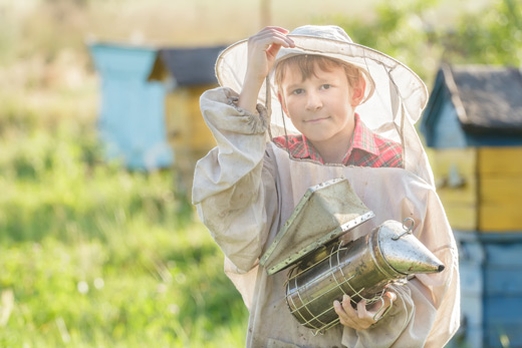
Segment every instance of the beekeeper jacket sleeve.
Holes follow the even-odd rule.
[[[193,201],[197,207],[199,216],[208,228],[212,236],[231,263],[229,268],[235,265],[237,273],[246,273],[256,265],[274,216],[277,204],[266,201],[274,197],[274,180],[266,180],[266,175],[272,175],[265,170],[265,180],[262,182],[263,158],[265,154],[267,121],[265,110],[260,108],[260,114],[251,114],[239,108],[235,105],[239,96],[231,90],[226,88],[218,88],[204,92],[200,101],[203,117],[219,145],[197,163],[193,186]]]

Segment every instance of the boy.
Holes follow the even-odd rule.
[[[285,113],[302,135],[289,137],[280,137],[273,139],[277,145],[288,147],[293,157],[302,159],[307,158],[324,163],[341,163],[345,165],[354,165],[376,167],[402,167],[402,149],[399,144],[385,139],[373,133],[361,122],[359,117],[355,112],[355,107],[359,105],[364,97],[366,86],[362,71],[351,65],[318,55],[296,55],[280,62],[275,73],[275,82],[278,87],[278,99]]]
[[[430,169],[413,125],[426,101],[425,86],[411,70],[384,54],[353,43],[342,29],[332,26],[303,26],[291,32],[279,27],[267,27],[249,39],[230,46],[217,58],[216,71],[222,87],[205,92],[200,99],[202,112],[219,145],[197,163],[192,197],[201,218],[225,254],[225,271],[240,292],[250,313],[247,347],[258,347],[443,347],[458,327],[459,312],[457,256],[455,242],[434,188]],[[296,204],[310,186],[341,176],[346,177],[360,198],[375,213],[376,218],[351,232],[349,237],[354,239],[367,233],[387,219],[400,220],[409,217],[415,220],[415,234],[446,266],[445,272],[434,275],[418,275],[403,286],[391,285],[381,300],[368,308],[363,300],[354,309],[348,296],[333,305],[342,323],[317,337],[297,322],[286,307],[284,289],[286,270],[269,276],[258,262],[292,212]],[[355,109],[363,110],[362,102],[369,113],[364,119],[372,124],[371,130],[363,124]],[[270,112],[270,108],[279,104],[286,116]],[[279,128],[284,131],[267,142],[267,136],[275,134]]]

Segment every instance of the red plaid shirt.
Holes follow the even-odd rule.
[[[347,166],[351,165],[355,166],[378,167],[403,167],[402,148],[400,144],[382,137],[374,133],[360,120],[359,115],[355,114],[355,125],[352,139],[352,143],[343,160],[343,164]],[[302,135],[289,135],[274,138],[274,142],[280,147],[288,151],[293,158],[304,159],[309,159],[325,164],[319,153],[307,139]],[[289,141],[284,141],[286,137]]]

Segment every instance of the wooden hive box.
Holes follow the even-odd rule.
[[[442,149],[435,151],[430,151],[430,158],[437,186],[437,191],[443,203],[449,220],[452,227],[457,230],[493,232],[522,231],[522,147],[479,147],[477,148],[449,149]]]
[[[101,76],[101,105],[99,119],[99,128],[107,159],[120,159],[128,169],[151,170],[162,168],[173,168],[178,177],[177,188],[181,193],[190,194],[195,163],[215,146],[215,142],[200,113],[199,98],[203,91],[217,86],[214,67],[218,55],[226,46],[217,46],[194,48],[166,48],[116,43],[93,42],[88,44],[97,70]]]
[[[216,59],[225,46],[213,46],[198,48],[172,48],[160,50],[149,77],[149,81],[160,81],[166,86],[167,92],[165,100],[165,123],[168,141],[173,150],[175,158],[174,168],[178,175],[178,184],[181,190],[189,194],[191,190],[195,165],[197,161],[216,145],[212,134],[206,125],[200,111],[199,98],[204,91],[217,86],[217,81],[215,76],[214,67]]]
[[[517,69],[482,66],[451,67],[443,65],[438,74],[430,101],[423,116],[422,129],[425,136],[429,154],[437,185],[437,190],[443,203],[453,229],[473,231],[492,232],[522,231],[522,76]]]
[[[443,64],[437,75],[430,99],[422,119],[421,130],[425,137],[428,153],[435,177],[438,192],[455,235],[459,248],[459,265],[461,289],[461,327],[458,334],[451,341],[449,347],[497,348],[508,347],[522,347],[522,260],[519,256],[522,252],[522,78],[519,70],[503,67],[475,66],[451,67]]]
[[[100,76],[100,108],[98,118],[98,126],[101,142],[105,150],[105,157],[109,160],[119,160],[128,168],[132,170],[151,170],[170,167],[173,161],[173,153],[168,143],[165,130],[164,113],[165,88],[160,81],[146,81],[157,55],[157,48],[118,43],[91,42],[89,47],[96,69]]]
[[[463,340],[467,343],[455,347],[471,347],[475,348],[488,347],[494,348],[513,347],[522,347],[522,316],[520,312],[522,308],[522,279],[521,274],[522,260],[519,256],[522,251],[522,233],[478,233],[462,232],[457,234],[460,246],[461,303],[462,315],[465,319],[461,324],[461,329],[455,340]]]

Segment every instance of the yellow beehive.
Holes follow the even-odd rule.
[[[192,184],[194,169],[197,160],[206,155],[206,153],[216,145],[214,138],[208,127],[206,125],[200,111],[199,104],[199,97],[206,90],[215,86],[212,85],[205,85],[203,86],[194,86],[190,88],[177,88],[167,95],[165,102],[166,107],[165,122],[168,141],[175,155],[174,168],[178,175],[178,184],[184,187],[185,190],[190,190]]]
[[[452,226],[455,230],[486,232],[522,232],[522,75],[518,69],[486,66],[470,66],[450,67],[443,64],[437,76],[430,100],[423,116],[422,128],[429,150],[429,154],[436,181],[438,192]]]
[[[439,149],[429,152],[437,187],[437,191],[445,208],[450,223],[453,229],[488,232],[522,231],[522,160],[522,147],[482,147],[478,148],[450,149]]]
[[[198,48],[172,48],[159,50],[148,80],[163,81],[166,87],[165,106],[165,125],[168,142],[172,148],[174,155],[173,169],[177,175],[177,190],[190,194],[193,178],[194,169],[196,162],[215,146],[215,141],[210,131],[202,118],[199,106],[199,98],[204,91],[217,86],[217,82],[214,71],[214,65],[219,53],[225,46],[214,46]]]

